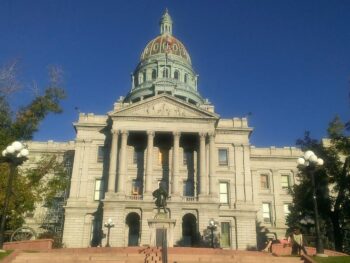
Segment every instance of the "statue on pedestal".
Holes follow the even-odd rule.
[[[164,213],[167,213],[166,209],[166,205],[167,205],[166,201],[168,198],[168,193],[162,186],[158,186],[160,187],[152,193],[154,198],[156,199],[155,202],[156,207],[157,205],[158,210],[158,214],[160,213],[160,209],[162,208],[164,209]]]

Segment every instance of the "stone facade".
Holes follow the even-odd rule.
[[[168,245],[197,246],[208,240],[208,221],[214,219],[218,226],[215,232],[217,246],[235,249],[247,249],[256,247],[257,241],[256,223],[279,237],[284,236],[286,228],[285,219],[291,199],[287,189],[294,184],[297,171],[296,160],[302,153],[294,147],[276,148],[256,148],[250,144],[250,136],[253,130],[249,125],[246,118],[223,119],[215,112],[214,107],[207,99],[203,99],[197,89],[198,77],[192,68],[190,57],[182,43],[172,36],[172,20],[166,11],[160,22],[161,34],[147,45],[133,74],[130,92],[115,103],[112,111],[105,115],[81,114],[74,126],[76,130],[75,143],[61,143],[56,149],[74,150],[74,159],[69,196],[65,209],[65,221],[63,241],[67,247],[83,247],[105,245],[106,239],[102,239],[103,222],[111,218],[116,226],[110,230],[110,246],[154,245],[159,228],[152,223],[158,213],[151,193],[160,185],[167,189],[169,196],[167,208],[168,218],[172,228],[168,234]],[[33,142],[30,149],[41,151],[40,144]]]

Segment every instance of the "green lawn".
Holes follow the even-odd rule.
[[[350,263],[350,256],[338,256],[336,257],[324,257],[326,258],[320,257],[312,257],[316,262],[321,263]]]
[[[7,256],[12,253],[12,250],[9,250],[5,252],[0,252],[0,261]]]

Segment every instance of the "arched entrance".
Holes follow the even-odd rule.
[[[137,246],[139,245],[140,233],[140,217],[137,213],[133,212],[131,213],[129,213],[126,218],[126,223],[128,227],[128,246]]]
[[[185,246],[194,246],[197,242],[198,241],[197,234],[197,222],[196,217],[192,214],[185,214],[182,219],[182,245]]]

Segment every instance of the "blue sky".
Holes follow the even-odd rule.
[[[130,88],[130,74],[138,63],[140,55],[147,42],[159,34],[158,22],[166,6],[174,22],[174,35],[183,42],[191,56],[194,69],[199,75],[199,92],[216,106],[216,111],[221,117],[228,118],[246,116],[250,111],[249,123],[254,129],[251,139],[252,144],[258,146],[293,146],[297,138],[302,137],[305,130],[310,130],[315,138],[325,137],[328,123],[337,113],[344,119],[349,119],[350,63],[350,1],[292,0],[189,1],[181,0],[176,1],[132,0],[127,1],[47,0],[0,0],[0,65],[14,59],[19,59],[21,81],[25,84],[23,90],[11,97],[11,104],[15,107],[29,101],[32,96],[30,85],[34,80],[43,89],[47,78],[46,71],[49,64],[58,64],[65,70],[65,85],[68,97],[63,103],[64,112],[59,115],[50,115],[42,124],[34,139],[42,141],[51,139],[59,141],[74,140],[75,134],[72,124],[79,117],[75,107],[86,113],[104,114],[112,109],[114,102],[121,96],[126,95]]]

